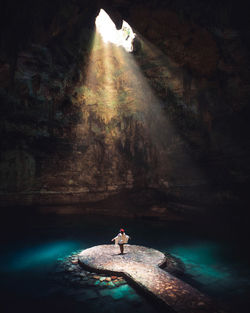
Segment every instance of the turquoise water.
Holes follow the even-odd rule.
[[[12,272],[27,271],[34,271],[42,265],[45,268],[49,268],[53,265],[55,260],[66,255],[79,248],[82,247],[81,243],[76,241],[55,241],[42,244],[34,245],[30,247],[25,247],[21,249],[17,249],[10,257],[7,262],[4,257],[1,262],[1,266],[3,270]]]
[[[125,285],[115,289],[105,289],[99,292],[100,297],[96,296],[97,290],[90,287],[87,299],[78,301],[70,296],[71,286],[64,286],[64,292],[52,280],[57,262],[77,251],[96,245],[109,243],[122,225],[132,239],[130,243],[151,247],[168,252],[182,260],[186,268],[186,275],[181,278],[228,307],[237,308],[237,312],[248,312],[249,303],[248,296],[250,289],[250,282],[249,261],[241,251],[237,241],[233,242],[231,238],[220,238],[193,225],[175,222],[163,222],[139,220],[138,221],[105,217],[99,218],[89,217],[53,216],[42,218],[34,217],[20,223],[16,230],[7,235],[8,240],[3,240],[1,252],[0,267],[1,280],[0,285],[4,301],[4,312],[33,312],[35,308],[37,312],[51,311],[56,312],[82,312],[83,308],[87,312],[122,312],[126,311],[155,313],[159,310],[135,291],[132,287]]]
[[[201,242],[197,242],[184,246],[178,245],[170,249],[171,254],[180,258],[184,263],[186,267],[186,272],[192,276],[196,281],[198,288],[205,292],[222,299],[229,299],[235,296],[235,293],[242,294],[242,298],[247,295],[250,289],[250,277],[248,268],[246,263],[240,260],[233,260],[230,258],[226,259],[221,256],[221,251],[226,247],[222,247],[218,244],[207,241]]]

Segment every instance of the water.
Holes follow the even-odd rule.
[[[26,219],[17,221],[14,225],[8,224],[2,236],[0,267],[1,280],[0,284],[3,301],[4,312],[46,312],[83,312],[124,312],[130,310],[134,312],[155,313],[159,311],[156,307],[136,292],[132,287],[125,285],[113,290],[102,290],[99,297],[90,296],[99,292],[90,286],[88,295],[89,299],[85,301],[79,301],[70,295],[72,286],[64,286],[63,292],[54,282],[53,277],[57,262],[75,252],[95,245],[111,243],[111,239],[122,226],[132,238],[130,243],[151,247],[168,252],[182,260],[186,268],[186,275],[181,278],[221,303],[240,312],[248,312],[249,303],[248,296],[250,289],[250,281],[249,260],[239,244],[239,239],[222,236],[218,237],[214,231],[206,231],[201,227],[179,222],[165,222],[111,218],[107,217],[61,216],[47,216],[39,217],[31,216]]]

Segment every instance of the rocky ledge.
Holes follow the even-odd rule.
[[[166,256],[159,251],[141,246],[132,245],[126,245],[124,256],[119,254],[119,247],[114,245],[100,245],[82,251],[78,256],[79,264],[85,268],[97,272],[116,274],[120,275],[134,284],[139,287],[148,294],[152,296],[162,304],[176,312],[190,313],[191,312],[203,313],[207,312],[212,313],[224,311],[216,307],[211,299],[204,295],[194,288],[160,268],[166,263]]]

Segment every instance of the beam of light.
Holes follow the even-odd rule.
[[[96,20],[96,31],[92,49],[90,54],[84,82],[78,87],[78,95],[77,104],[81,103],[83,122],[78,124],[76,137],[79,139],[90,138],[88,148],[79,161],[82,165],[84,174],[83,184],[89,185],[93,184],[93,175],[97,176],[97,183],[104,189],[119,178],[122,170],[120,165],[122,157],[129,155],[128,172],[130,164],[134,166],[134,159],[140,154],[146,167],[150,163],[150,171],[154,173],[153,179],[149,174],[146,178],[148,187],[160,186],[167,189],[172,179],[177,186],[185,185],[187,181],[199,183],[203,178],[198,167],[192,161],[189,155],[185,151],[185,143],[164,111],[162,101],[157,98],[141,69],[136,62],[135,57],[120,45],[117,36],[117,31],[114,24],[102,9]],[[154,75],[163,76],[164,84],[174,91],[181,87],[182,81],[180,70],[176,72],[174,64],[165,59],[151,46],[142,40],[147,59],[143,59],[141,63],[147,67],[154,63],[151,82],[154,81]],[[106,175],[101,175],[104,169],[100,160],[110,167],[110,174],[109,181],[99,181]],[[88,168],[89,161],[94,155],[97,159],[96,166],[92,168]],[[103,16],[112,24],[103,27],[99,16]],[[138,165],[138,172],[133,173],[133,179],[140,176],[140,170],[144,165]],[[123,152],[116,148],[118,143]],[[122,178],[116,185],[123,184]]]
[[[190,88],[189,93],[194,95],[197,89],[198,89],[197,84],[188,72],[170,58],[168,57],[160,50],[154,45],[139,34],[137,33],[138,40],[142,43],[144,56],[151,68],[152,75],[155,81],[159,81],[169,89],[178,100],[178,105],[176,106],[181,106],[185,107],[185,110],[195,114],[197,114],[197,104],[195,100],[191,101],[190,94],[187,98],[186,91],[186,87],[184,81],[187,77],[190,82],[189,88]]]
[[[135,35],[132,29],[129,24],[125,21],[123,21],[121,30],[117,30],[115,25],[111,19],[106,12],[102,9],[101,9],[96,19],[96,26],[97,30],[100,34],[101,35],[104,42],[107,43],[109,42],[115,44],[115,45],[124,47],[126,51],[131,52],[133,51],[133,47],[132,43],[135,37]]]

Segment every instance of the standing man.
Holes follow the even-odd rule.
[[[110,241],[115,241],[115,244],[118,244],[120,248],[120,254],[123,255],[124,253],[124,244],[128,243],[128,241],[130,238],[127,234],[126,236],[124,229],[121,228],[120,231],[120,233]]]

